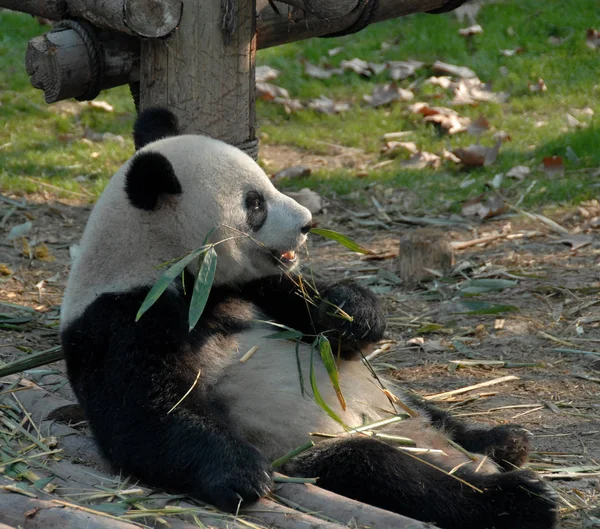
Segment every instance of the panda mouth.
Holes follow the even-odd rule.
[[[285,263],[292,263],[296,261],[297,259],[296,253],[294,250],[290,250],[286,252],[281,254],[280,259],[282,261]]]
[[[291,266],[298,260],[297,255],[295,250],[289,250],[284,252],[273,250],[271,254],[275,261],[278,265]]]

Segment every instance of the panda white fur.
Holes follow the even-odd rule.
[[[305,242],[312,218],[307,210],[275,189],[258,165],[238,149],[204,136],[178,135],[174,116],[164,109],[149,109],[140,115],[133,134],[138,152],[114,175],[91,213],[68,282],[62,309],[61,336],[71,382],[103,453],[115,466],[153,485],[187,492],[228,511],[262,496],[271,488],[271,461],[310,440],[309,432],[341,433],[341,428],[315,402],[307,379],[311,346],[264,338],[278,329],[261,322],[274,321],[310,335],[325,332],[340,355],[339,376],[348,407],[342,411],[318,354],[314,360],[317,385],[329,405],[347,424],[353,427],[395,415],[394,408],[356,353],[382,338],[386,322],[373,293],[353,283],[317,284],[308,303],[296,287],[296,253]],[[450,529],[549,529],[555,526],[554,500],[549,490],[532,472],[519,469],[527,455],[531,434],[515,424],[493,428],[466,425],[414,395],[397,393],[420,416],[396,423],[390,432],[414,438],[421,446],[442,449],[447,455],[421,455],[422,459],[449,471],[483,491],[478,491],[382,441],[356,433],[323,441],[286,464],[285,473],[319,478],[318,485],[338,493]],[[197,265],[188,266],[184,278],[169,288],[136,324],[135,316],[144,298],[163,270],[160,265],[201,246],[209,232],[216,228],[211,238],[219,258],[213,288],[200,322],[188,332],[188,308]],[[489,456],[487,461],[472,461],[447,443],[446,435],[470,451]],[[353,317],[353,322],[332,315],[336,305]],[[253,345],[259,349],[246,363],[238,361]],[[304,388],[300,384],[298,360],[303,368]]]

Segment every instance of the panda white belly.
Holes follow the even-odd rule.
[[[232,424],[269,458],[274,459],[281,456],[311,439],[310,432],[335,433],[343,432],[343,427],[326,413],[314,400],[310,379],[310,367],[311,345],[299,343],[298,350],[303,381],[304,395],[301,386],[295,341],[268,339],[264,337],[275,332],[273,327],[259,327],[238,334],[238,350],[232,352],[232,363],[225,367],[215,387],[217,399],[226,403]],[[361,361],[340,361],[339,366],[339,380],[347,406],[343,411],[317,349],[313,353],[313,368],[317,389],[327,404],[346,425],[354,427],[388,417],[394,412],[388,400]],[[258,350],[246,361],[242,363],[238,360],[255,345]]]

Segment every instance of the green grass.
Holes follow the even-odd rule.
[[[443,148],[463,146],[476,142],[471,135],[443,136],[400,103],[385,108],[371,109],[362,104],[362,95],[370,93],[375,85],[388,81],[387,71],[368,80],[350,72],[324,81],[305,77],[301,60],[336,66],[344,59],[359,58],[375,62],[415,59],[429,63],[439,60],[472,68],[483,81],[492,83],[493,89],[509,93],[508,103],[456,108],[473,119],[485,114],[493,128],[481,137],[484,145],[493,145],[492,131],[505,130],[513,140],[503,145],[496,163],[489,167],[466,169],[447,162],[439,170],[405,171],[398,162],[359,180],[353,170],[317,171],[307,179],[288,185],[312,188],[323,193],[346,194],[376,182],[389,187],[406,186],[416,191],[429,207],[457,210],[461,202],[485,190],[485,185],[496,174],[517,165],[527,165],[535,171],[522,182],[505,180],[506,194],[513,199],[521,195],[534,179],[538,182],[523,202],[526,207],[571,204],[598,196],[598,181],[592,170],[600,166],[600,82],[598,78],[600,51],[585,46],[585,31],[597,18],[597,0],[571,2],[524,0],[519,2],[485,4],[477,18],[486,33],[476,36],[470,48],[458,34],[461,25],[453,14],[439,16],[417,15],[374,25],[356,35],[334,39],[314,39],[260,51],[256,62],[270,65],[282,71],[275,83],[289,90],[291,97],[305,100],[322,95],[352,103],[350,111],[330,117],[306,110],[288,116],[281,106],[259,101],[257,105],[258,122],[266,142],[296,147],[314,153],[326,153],[324,142],[360,148],[378,157],[383,133],[406,130],[423,150],[439,153]],[[37,181],[95,198],[115,169],[134,151],[129,136],[135,111],[126,87],[103,92],[100,97],[115,106],[114,113],[86,107],[78,117],[50,112],[40,92],[29,86],[22,59],[28,39],[44,30],[32,17],[3,11],[0,15],[0,188],[4,192],[24,192],[40,190]],[[450,106],[450,95],[437,87],[418,88],[415,101],[427,101],[435,105]],[[562,176],[550,176],[537,170],[545,156],[563,156],[567,172]],[[119,134],[126,138],[124,146],[116,142],[89,142],[83,138],[86,130]],[[567,126],[566,114],[587,107],[594,111],[594,116],[574,115],[587,126],[576,130]],[[527,86],[541,76],[549,89],[542,94],[531,93]],[[523,47],[525,52],[512,57],[502,57],[499,50]],[[342,45],[343,51],[329,58],[327,50]],[[549,44],[549,36],[564,38],[562,45]],[[470,178],[476,182],[463,190],[458,184]],[[432,74],[426,67],[418,73],[422,80]],[[569,146],[579,159],[566,159]],[[399,83],[406,88],[415,78]],[[382,50],[383,41],[392,45]]]

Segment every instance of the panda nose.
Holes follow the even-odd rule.
[[[312,224],[310,223],[301,228],[301,233],[303,234],[307,234],[310,230],[312,226]]]

